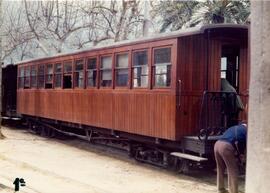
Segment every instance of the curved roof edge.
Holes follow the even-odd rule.
[[[56,57],[67,56],[73,54],[78,54],[83,53],[89,51],[93,51],[106,48],[111,48],[128,45],[129,44],[142,43],[146,41],[162,40],[171,38],[175,38],[184,36],[188,36],[192,35],[201,34],[205,32],[205,30],[211,29],[226,28],[248,29],[249,27],[248,25],[238,24],[210,24],[206,25],[198,26],[195,27],[184,29],[166,33],[166,32],[158,34],[153,34],[153,36],[149,37],[141,37],[136,39],[120,41],[118,42],[112,43],[108,46],[104,45],[91,47],[78,50],[70,52],[61,53],[50,56],[35,58],[21,61],[13,63],[15,64],[15,65],[38,61],[40,60],[51,59]]]

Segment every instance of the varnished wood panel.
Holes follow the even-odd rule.
[[[183,37],[179,38],[178,47],[179,51],[178,58],[177,74],[178,79],[182,81],[181,90],[181,94],[178,90],[177,103],[178,104],[180,99],[180,107],[178,106],[176,116],[176,134],[179,139],[185,135],[196,135],[198,132],[198,123],[201,104],[202,95],[204,90],[207,90],[207,75],[206,71],[207,69],[206,65],[207,61],[207,52],[206,41],[203,35],[197,35],[193,36]],[[178,85],[178,89],[180,90],[180,85]],[[179,100],[179,92],[181,96]]]
[[[209,43],[209,51],[208,55],[209,59],[208,68],[208,90],[211,91],[220,91],[221,87],[220,62],[221,64],[221,49],[222,41],[217,39],[211,40],[210,38]]]
[[[81,124],[117,130],[137,134],[167,139],[175,140],[175,95],[171,93],[161,93],[151,92],[147,93],[137,92],[112,91],[106,90],[102,91],[98,90],[94,91],[94,90],[45,90],[26,90],[22,91],[18,91],[18,113],[48,118]]]

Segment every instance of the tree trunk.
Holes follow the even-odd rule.
[[[143,36],[145,37],[149,36],[149,29],[151,25],[149,13],[150,12],[149,9],[149,2],[150,4],[149,0],[145,0],[144,5],[144,14],[143,29]]]
[[[251,77],[250,84],[249,119],[248,131],[247,164],[246,193],[268,193],[270,189],[270,185],[269,181],[270,177],[270,163],[269,165],[270,157],[270,33],[270,1],[252,1],[251,4],[251,47]]]
[[[2,112],[2,60],[1,62],[2,54],[2,40],[0,35],[0,113]],[[2,22],[2,0],[0,0],[0,30],[1,32]],[[4,138],[4,134],[3,136],[1,127],[2,121],[2,115],[0,114],[0,139],[3,139]]]
[[[0,112],[2,112],[2,62],[0,59]],[[2,133],[2,114],[0,114],[0,139],[4,139],[5,137]],[[0,38],[0,44],[2,43]],[[1,51],[1,47],[0,45],[0,49]]]

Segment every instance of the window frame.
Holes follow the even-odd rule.
[[[18,76],[17,83],[17,88],[20,89],[24,89],[24,66],[23,65],[18,67],[18,71],[17,78]],[[23,68],[23,73],[21,77],[21,71]],[[19,85],[22,84],[22,87]]]
[[[98,87],[101,89],[113,89],[114,85],[114,72],[113,74],[114,68],[114,53],[110,53],[112,54],[108,54],[100,55],[99,58],[99,64],[98,77],[99,75],[98,83]],[[107,69],[107,70],[110,68],[101,68],[102,64],[102,57],[111,57],[111,82],[110,86],[103,86],[101,85],[102,81],[101,79],[102,75],[102,72]]]
[[[224,57],[223,52],[223,48],[226,47],[231,47],[229,48],[233,50],[237,49],[238,56],[236,58],[235,68],[232,70],[231,70],[235,76],[235,85],[232,85],[238,93],[240,89],[240,71],[241,61],[241,56],[240,51],[241,53],[241,46],[237,43],[225,42],[221,45],[221,49],[222,51],[220,59],[222,59]],[[220,79],[221,77],[222,72],[225,72],[225,79],[231,83],[227,78],[227,71],[231,71],[229,70],[228,69],[228,58],[226,55],[227,60],[226,61],[226,70],[222,70],[220,64]],[[221,61],[220,62],[221,64]]]
[[[132,50],[131,55],[131,85],[130,85],[132,89],[146,90],[151,89],[151,77],[152,79],[151,72],[152,74],[151,67],[151,54],[150,50],[152,49],[146,48],[141,48],[143,49]],[[134,68],[137,68],[142,66],[146,67],[148,67],[148,71],[147,80],[148,82],[146,87],[134,87]],[[141,66],[139,65],[133,66],[134,53],[139,52],[144,52],[142,51],[146,51],[147,55],[147,65],[141,65]]]
[[[23,85],[23,89],[30,89],[31,87],[31,66],[28,64],[24,66],[24,71],[23,80],[24,84]],[[25,82],[26,82],[26,78],[30,79],[28,80],[29,84],[27,88]],[[26,72],[27,68],[29,70],[29,74],[30,75],[26,76]]]
[[[130,52],[128,51],[121,51],[123,52],[118,52],[114,53],[114,65],[113,70],[114,88],[118,89],[125,88],[130,88]],[[128,70],[128,74],[127,85],[123,86],[118,86],[117,83],[117,76],[116,72],[122,69],[126,69]],[[127,54],[128,58],[128,63],[127,67],[118,67],[116,66],[117,62],[117,56],[120,55],[125,55],[123,54]]]
[[[85,62],[85,88],[88,89],[92,89],[99,88],[99,57],[97,56],[88,56],[90,57],[86,57]],[[96,82],[95,86],[89,86],[88,83],[88,72],[91,71],[96,71]],[[96,59],[96,66],[95,70],[91,69],[88,69],[88,60],[90,60],[91,59]]]
[[[173,60],[172,55],[173,45],[164,45],[166,46],[152,47],[152,53],[151,58],[152,56],[151,67],[151,88],[155,89],[159,89],[163,90],[166,89],[164,90],[171,89],[172,87],[172,78],[173,64]],[[163,48],[170,48],[171,53],[170,56],[170,64],[171,62],[170,67],[171,65],[170,72],[170,85],[168,86],[156,86],[155,83],[155,67],[160,65],[156,65],[154,64],[155,60],[154,55],[155,57],[155,50],[161,49],[165,49]],[[165,65],[161,65],[159,66],[163,66]],[[162,74],[157,74],[160,75]]]
[[[53,65],[53,75],[54,73],[53,79],[53,83],[54,87],[52,88],[57,89],[63,89],[63,62],[61,61],[57,62],[54,62]],[[59,74],[61,75],[61,83],[60,87],[56,87],[56,75],[60,75]],[[60,73],[55,71],[57,70],[55,69],[57,64],[60,64],[61,66],[61,71]]]
[[[74,88],[74,84],[73,69],[73,65],[74,61],[71,59],[69,60],[64,60],[62,63],[63,68],[62,77],[62,82],[63,80],[62,84],[62,88],[65,89],[72,89]],[[65,75],[71,76],[71,88],[64,88],[64,79]],[[65,72],[65,63],[68,63],[66,62],[71,62],[71,72]]]
[[[45,78],[45,83],[44,88],[47,89],[53,89],[54,87],[54,65],[51,61],[51,63],[46,63],[45,66],[45,76],[44,74]],[[51,65],[52,67],[52,73],[50,74],[48,72],[48,66]],[[48,76],[51,75],[52,75],[51,81],[49,82],[47,82],[47,76]],[[50,84],[53,86],[50,88],[46,88],[46,84]]]
[[[30,64],[30,89],[37,89],[38,87],[38,69],[36,64],[32,64],[31,66]],[[36,75],[35,76],[36,82],[35,80],[36,85],[34,86],[33,87],[32,81],[32,77],[33,77],[32,73],[32,69],[35,69],[36,71]]]
[[[86,62],[85,58],[76,58],[73,60],[72,71],[72,88],[77,89],[84,89],[85,87],[85,60]],[[75,73],[79,73],[77,72],[82,72],[83,76],[82,87],[77,86],[80,84],[74,82],[76,81],[75,77]],[[76,61],[80,61],[78,60],[82,60],[83,68],[81,71],[77,70],[76,69]]]
[[[40,89],[45,89],[45,64],[43,63],[39,63],[37,66],[38,70],[37,73],[38,71],[37,78],[38,76],[37,83],[37,88]],[[43,85],[41,88],[40,85],[39,83],[40,83],[39,79],[41,75],[39,74],[39,70],[40,66],[43,66],[44,69],[42,70],[44,71],[43,76]]]

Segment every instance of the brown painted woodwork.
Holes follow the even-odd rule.
[[[86,125],[111,129],[142,135],[172,140],[179,140],[185,135],[195,135],[199,132],[198,123],[201,101],[204,90],[215,91],[220,91],[220,70],[221,50],[222,44],[239,44],[241,48],[240,53],[240,79],[239,92],[246,104],[248,96],[244,94],[247,91],[249,79],[249,67],[247,55],[247,39],[244,35],[248,32],[246,28],[231,28],[213,29],[207,39],[207,30],[196,33],[189,33],[182,35],[165,36],[161,38],[130,43],[104,48],[99,48],[86,51],[47,58],[26,62],[22,62],[19,67],[31,65],[46,64],[50,63],[55,64],[61,62],[70,60],[73,62],[78,59],[84,59],[84,64],[86,68],[87,58],[97,58],[97,69],[100,70],[100,62],[101,56],[109,55],[113,56],[113,78],[115,76],[115,56],[119,53],[129,53],[129,78],[127,87],[115,87],[115,79],[113,79],[111,87],[100,87],[100,73],[97,74],[97,83],[96,87],[90,87],[67,89],[37,89],[33,88],[29,89],[17,89],[17,111],[22,114],[59,120]],[[156,88],[152,86],[153,79],[152,71],[154,48],[171,47],[171,86],[167,88]],[[140,50],[148,50],[148,55],[149,83],[148,88],[132,88],[132,52]],[[84,72],[84,77],[86,72],[85,67]],[[84,78],[84,83],[88,82]],[[241,115],[243,119],[246,116]]]
[[[59,120],[88,125],[105,128],[107,128],[150,136],[154,137],[158,136],[162,136],[162,138],[174,139],[175,133],[174,129],[175,117],[175,96],[171,93],[161,93],[151,92],[147,94],[141,92],[125,90],[118,91],[100,90],[53,90],[49,91],[45,90],[37,90],[39,91],[29,89],[23,91],[19,90],[18,95],[20,96],[18,100],[19,104],[17,110],[22,113],[34,116],[43,117]]]
[[[248,41],[247,34],[247,30],[245,31],[234,29],[218,29],[210,31],[209,40],[207,38],[207,30],[204,34],[182,37],[179,38],[178,47],[179,53],[177,69],[177,79],[181,80],[182,84],[181,95],[181,104],[180,108],[177,108],[176,115],[176,133],[177,139],[184,135],[193,135],[199,132],[199,118],[201,107],[202,97],[204,90],[213,91],[220,91],[221,84],[220,77],[221,49],[222,45],[240,45],[239,82],[239,93],[245,106],[247,104],[248,98],[247,91],[249,83],[249,69],[247,41]],[[247,119],[247,113],[241,112],[239,118],[242,120]]]

